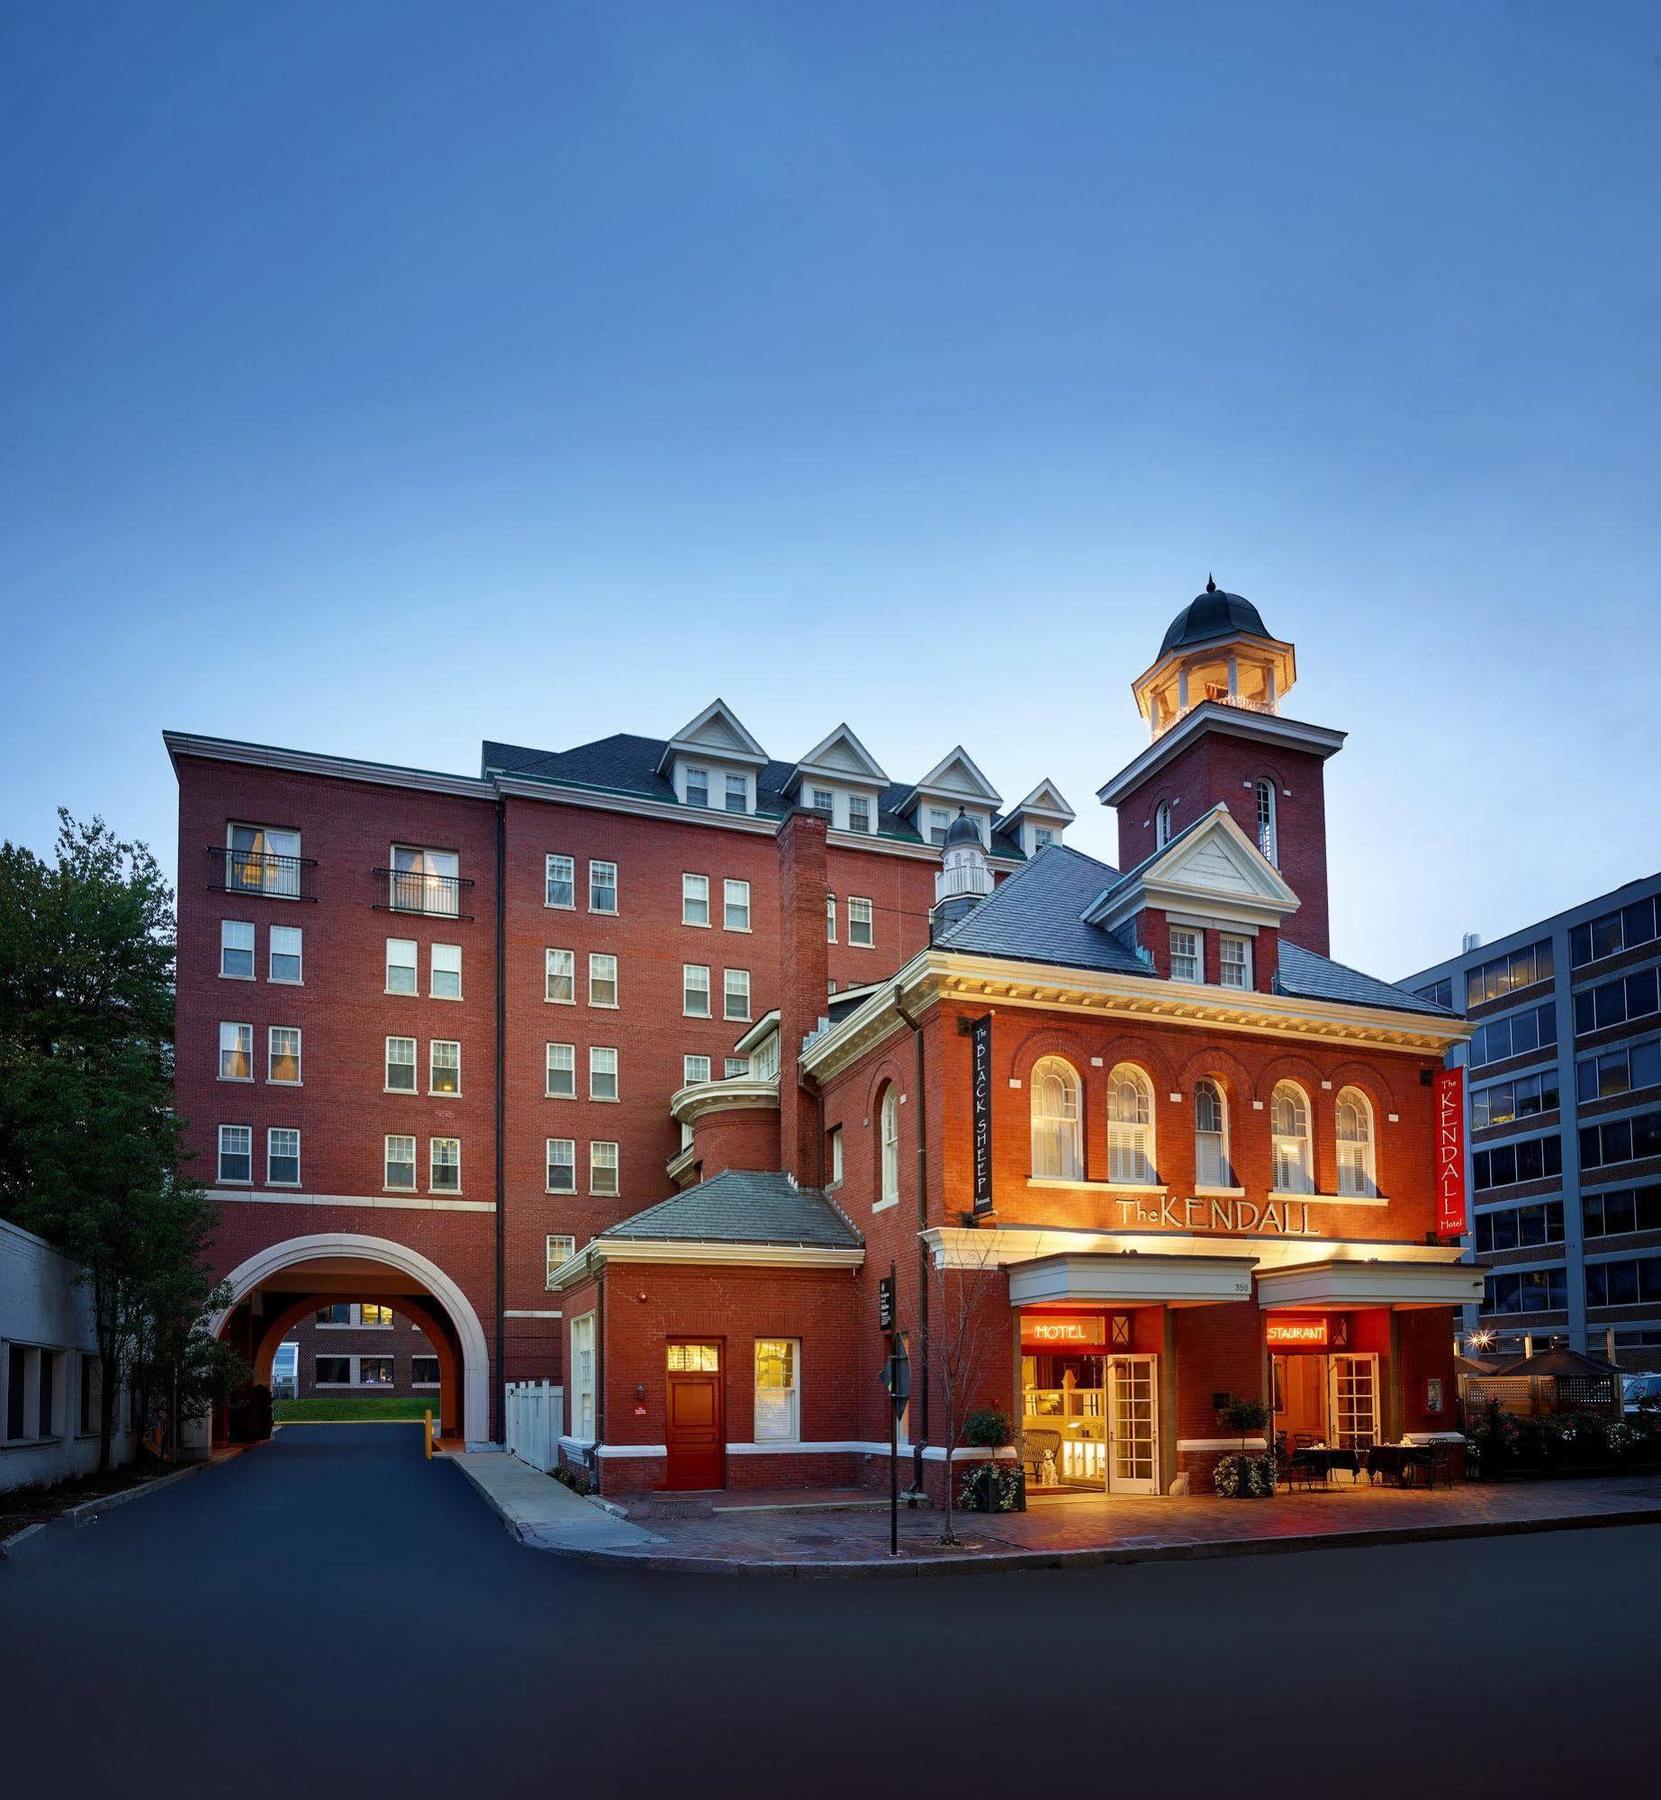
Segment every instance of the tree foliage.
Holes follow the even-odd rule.
[[[128,1386],[143,1400],[165,1395],[173,1423],[204,1406],[224,1377],[223,1358],[205,1339],[198,1322],[216,1297],[205,1257],[216,1218],[200,1187],[186,1177],[180,1122],[172,1109],[174,899],[149,849],[120,839],[99,819],[80,824],[63,811],[52,862],[10,842],[0,845],[0,1213],[46,1238],[84,1269],[93,1298],[102,1367],[100,1467],[108,1466],[117,1392]]]

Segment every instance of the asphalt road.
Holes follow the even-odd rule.
[[[455,1468],[422,1460],[417,1429],[314,1425],[75,1530],[53,1525],[0,1563],[0,1796],[204,1794],[313,1800],[333,1794],[543,1796],[596,1779],[618,1794],[997,1796],[1137,1795],[1139,1800],[1242,1793],[1581,1795],[1606,1782],[1636,1790],[1652,1782],[1661,1654],[1661,1526],[1140,1567],[861,1583],[670,1575],[586,1567],[517,1546]]]

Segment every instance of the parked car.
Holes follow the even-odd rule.
[[[1656,1409],[1661,1410],[1661,1373],[1650,1372],[1623,1376],[1623,1410],[1629,1414]]]

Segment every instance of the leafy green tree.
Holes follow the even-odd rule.
[[[219,1358],[194,1342],[203,1312],[217,1298],[207,1265],[207,1246],[217,1219],[201,1188],[187,1178],[180,1122],[172,1110],[174,899],[149,849],[120,839],[99,819],[79,824],[62,811],[52,863],[13,843],[0,844],[0,1213],[45,1237],[83,1268],[93,1299],[101,1365],[100,1468],[108,1468],[118,1392],[127,1386],[146,1404],[163,1389],[176,1427],[181,1406],[199,1404],[203,1368],[223,1376]]]

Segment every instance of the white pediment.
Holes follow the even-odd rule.
[[[958,744],[932,770],[918,781],[902,805],[902,811],[909,811],[925,796],[955,801],[966,806],[997,807],[1002,799],[962,746]]]
[[[844,722],[800,759],[792,773],[792,787],[807,774],[875,788],[887,788],[889,778],[871,754]]]
[[[768,760],[766,753],[724,701],[717,697],[668,742],[659,769],[666,768],[675,756],[704,754],[713,760],[747,766],[761,766]]]
[[[1056,786],[1047,777],[1009,812],[1008,819],[1014,819],[1023,815],[1032,815],[1046,821],[1054,819],[1070,824],[1076,816]]]
[[[1148,906],[1179,913],[1196,913],[1250,925],[1277,925],[1300,906],[1299,898],[1232,817],[1220,802],[1161,852],[1105,892],[1082,916],[1113,930]]]

